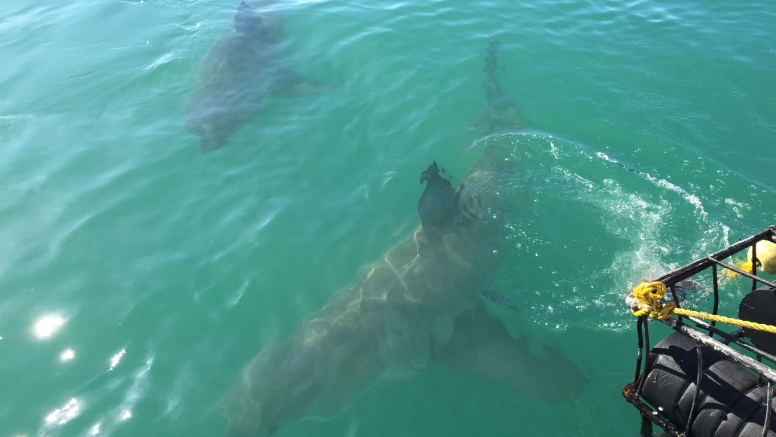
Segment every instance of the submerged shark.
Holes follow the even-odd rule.
[[[480,137],[484,137],[495,133],[512,132],[522,129],[526,123],[512,101],[503,90],[495,74],[499,68],[498,61],[498,52],[501,42],[495,38],[488,46],[483,69],[485,76],[482,80],[481,85],[486,90],[486,104],[482,107],[476,120],[473,124],[480,132]]]
[[[252,6],[244,1],[239,5],[232,26],[219,37],[205,56],[196,74],[193,89],[185,105],[185,124],[188,130],[202,139],[202,148],[204,152],[223,147],[242,126],[252,121],[260,111],[261,102],[269,95],[285,97],[311,94],[332,86],[305,79],[300,75],[282,67],[280,58],[283,23],[279,7],[270,0],[263,0],[259,6]]]
[[[227,437],[270,435],[287,423],[309,417],[329,418],[340,414],[362,393],[379,381],[407,377],[422,371],[433,362],[478,375],[530,396],[559,401],[574,399],[587,383],[579,369],[557,349],[543,343],[544,356],[533,353],[526,335],[512,337],[500,320],[490,315],[482,299],[496,297],[494,292],[483,293],[484,285],[494,276],[502,256],[498,235],[502,214],[515,207],[513,193],[525,188],[508,185],[505,181],[527,181],[531,178],[520,175],[521,161],[519,153],[506,151],[488,145],[462,181],[454,185],[443,176],[435,162],[420,175],[420,182],[426,184],[417,206],[421,224],[408,238],[386,252],[382,258],[366,268],[353,284],[335,293],[325,307],[308,317],[286,341],[267,347],[244,368],[230,390],[220,402],[228,419]]]

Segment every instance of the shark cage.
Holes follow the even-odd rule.
[[[638,345],[639,349],[634,380],[623,387],[622,393],[626,400],[638,409],[642,417],[640,437],[652,436],[653,423],[675,437],[776,437],[776,419],[773,412],[773,386],[776,380],[776,325],[776,293],[776,284],[757,276],[757,269],[776,275],[776,224],[715,253],[670,272],[650,283],[641,283],[626,300],[637,318]],[[739,320],[719,316],[720,273],[743,276],[751,280],[751,290],[739,304]],[[683,291],[700,285],[699,280],[704,277],[708,285],[710,273],[713,290],[713,306],[711,314],[681,308]],[[648,317],[656,318],[675,331],[663,339],[650,350]],[[748,248],[749,262],[735,266],[733,261],[722,261]],[[734,331],[727,331],[715,326],[717,321],[738,326]],[[650,351],[645,361],[642,351]]]

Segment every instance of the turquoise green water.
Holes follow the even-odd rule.
[[[411,379],[377,384],[340,416],[329,421],[303,420],[280,429],[276,435],[579,435],[637,435],[639,415],[622,400],[619,389],[632,376],[636,337],[622,298],[634,283],[685,263],[776,222],[776,7],[768,1],[619,1],[544,0],[520,4],[505,1],[352,3],[332,1],[284,3],[286,67],[339,88],[310,96],[267,100],[260,115],[240,130],[223,149],[202,155],[198,139],[184,128],[183,106],[201,58],[234,16],[236,1],[82,1],[3,4],[0,8],[0,264],[0,436],[169,435],[220,436],[227,424],[216,404],[244,365],[265,346],[288,336],[301,321],[417,226],[418,176],[434,159],[458,180],[483,146],[465,152],[478,134],[471,124],[486,101],[480,85],[485,48],[495,36],[502,42],[497,78],[526,121],[525,131],[487,140],[535,146],[540,173],[529,196],[535,205],[510,218],[502,237],[510,248],[492,287],[524,309],[520,315],[492,309],[512,330],[558,346],[592,381],[575,402],[559,403],[533,399],[480,378],[435,365]],[[746,285],[731,281],[725,285],[723,312],[733,314]],[[34,328],[47,315],[58,329],[44,339]]]

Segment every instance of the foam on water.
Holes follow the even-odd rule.
[[[589,147],[541,133],[496,136],[490,141],[507,141],[523,147],[527,144],[535,151],[538,164],[534,166],[535,189],[530,193],[534,203],[532,211],[523,211],[507,220],[505,228],[512,231],[504,237],[511,242],[514,250],[501,270],[499,284],[506,292],[519,297],[535,322],[548,326],[562,328],[571,325],[593,328],[622,329],[630,326],[631,317],[623,303],[624,295],[640,281],[657,276],[703,255],[711,248],[715,250],[728,244],[728,230],[726,226],[710,218],[698,196],[671,182],[625,166],[602,152],[591,151]],[[681,229],[676,229],[677,220],[682,223]]]

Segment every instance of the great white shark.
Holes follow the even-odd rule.
[[[264,0],[260,2],[240,3],[232,23],[225,32],[220,35],[204,57],[195,76],[193,88],[185,104],[185,124],[188,130],[201,138],[203,152],[223,147],[236,132],[256,117],[260,111],[262,101],[269,96],[291,97],[316,93],[334,86],[306,79],[299,74],[282,66],[283,19],[280,6],[271,0]]]
[[[420,182],[426,184],[418,205],[420,224],[406,239],[387,251],[382,258],[364,269],[352,284],[336,292],[325,306],[302,322],[287,340],[266,347],[242,371],[220,403],[228,420],[227,437],[260,436],[270,435],[287,423],[309,417],[329,418],[340,414],[361,394],[379,381],[411,376],[436,363],[478,375],[529,396],[557,401],[571,400],[581,392],[587,381],[576,365],[554,347],[542,343],[543,353],[533,352],[526,334],[512,337],[501,321],[489,313],[483,299],[488,282],[495,274],[503,253],[498,233],[503,214],[521,206],[514,193],[530,191],[531,176],[521,169],[530,156],[494,144],[484,146],[481,154],[461,181],[454,185],[440,173],[435,162],[420,175]]]

